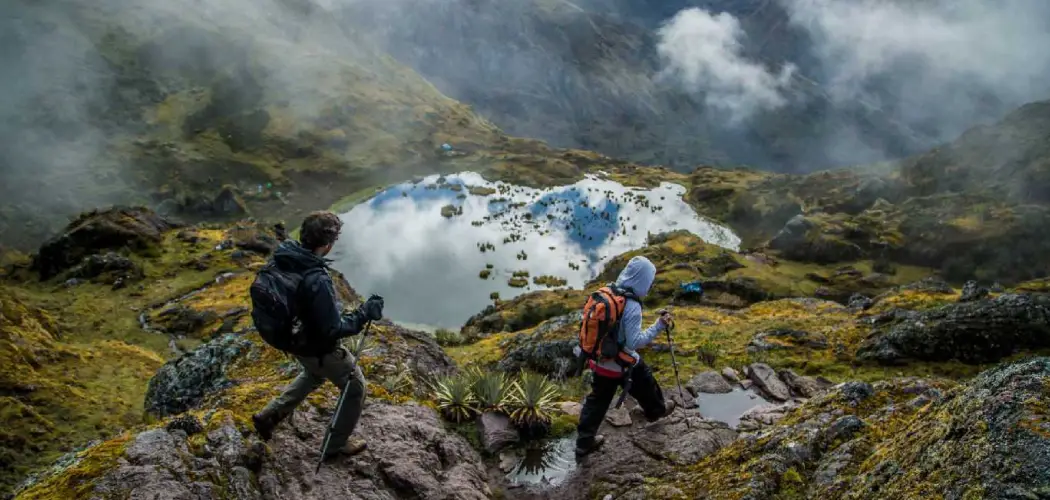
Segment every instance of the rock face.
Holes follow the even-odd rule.
[[[33,258],[32,268],[37,271],[42,279],[48,279],[65,270],[79,263],[86,257],[97,253],[102,250],[128,248],[132,250],[143,250],[159,243],[163,232],[178,227],[176,223],[167,220],[148,209],[139,207],[118,207],[103,211],[94,211],[85,213],[69,224],[63,232],[44,243]]]
[[[881,326],[858,350],[858,358],[890,364],[912,359],[935,361],[957,359],[969,363],[983,363],[997,361],[1021,349],[1036,349],[1050,346],[1050,294],[1005,294],[991,299],[947,305],[933,310],[916,312],[896,311],[889,324]]]
[[[205,344],[194,350],[164,364],[150,380],[145,398],[145,408],[147,413],[160,417],[179,413],[194,407],[202,401],[206,395],[229,386],[233,383],[226,376],[226,369],[237,360],[254,348],[251,342],[232,334],[228,334]]]
[[[756,363],[748,366],[748,378],[753,381],[756,386],[772,399],[779,401],[787,401],[791,396],[789,388],[779,379],[775,371],[769,366],[763,363]]]
[[[794,495],[803,498],[846,498],[869,499],[925,497],[964,498],[975,495],[981,498],[1041,498],[1050,487],[1050,425],[1044,403],[1050,395],[1050,358],[1038,358],[990,369],[964,385],[910,378],[873,383],[845,383],[803,404],[792,416],[791,423],[768,426],[746,435],[680,484],[695,484],[692,498],[770,498]]]
[[[267,447],[254,434],[241,432],[228,413],[212,417],[203,447],[189,447],[185,432],[160,428],[140,433],[132,439],[114,467],[97,478],[94,492],[98,497],[173,499],[206,498],[257,499],[261,498],[308,499],[351,498],[387,499],[400,498],[438,498],[464,500],[481,500],[491,497],[480,455],[461,437],[445,429],[434,411],[426,407],[371,404],[362,413],[358,433],[368,441],[368,449],[359,455],[325,464],[315,473],[324,426],[329,419],[312,408],[298,412],[295,420],[303,439],[281,425]]]
[[[727,393],[732,391],[732,387],[720,373],[713,371],[706,371],[696,375],[684,386],[694,397],[699,393],[706,393],[710,394],[721,393]]]

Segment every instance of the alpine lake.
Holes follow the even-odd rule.
[[[702,217],[683,201],[684,187],[669,182],[652,189],[628,187],[593,174],[574,184],[542,190],[485,180],[478,173],[466,172],[452,175],[435,175],[389,187],[339,215],[344,223],[343,235],[330,255],[334,265],[363,296],[374,293],[385,297],[385,315],[405,326],[428,331],[440,328],[456,329],[491,302],[494,293],[504,300],[530,291],[564,287],[580,288],[599,273],[609,258],[644,246],[650,234],[686,229],[710,243],[737,251],[741,240],[729,229]],[[541,488],[559,485],[575,468],[574,437],[537,441],[508,455],[507,479],[512,487]],[[753,403],[746,395],[742,397],[728,413],[711,417],[733,421]]]
[[[667,182],[653,189],[632,188],[592,175],[574,184],[546,189],[534,189],[498,182],[488,182],[474,172],[443,176],[431,176],[387,188],[339,215],[344,223],[343,235],[330,255],[334,267],[345,274],[351,285],[362,295],[379,294],[385,298],[385,315],[404,325],[431,331],[438,328],[459,329],[463,323],[490,303],[493,292],[504,300],[533,290],[563,287],[581,288],[601,270],[605,262],[616,255],[645,246],[648,235],[685,228],[710,243],[737,251],[740,241],[732,231],[697,215],[681,198],[686,188]]]

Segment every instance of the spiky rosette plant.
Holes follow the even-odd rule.
[[[487,372],[478,376],[474,381],[473,390],[478,406],[481,411],[504,411],[507,404],[510,401],[512,392],[517,385],[511,381],[501,372]]]
[[[559,387],[544,375],[526,372],[522,372],[513,388],[510,417],[513,422],[528,436],[542,435],[549,431]]]
[[[434,395],[443,416],[448,420],[455,423],[460,423],[471,419],[477,412],[475,405],[476,401],[472,388],[473,384],[471,378],[465,375],[453,375],[439,378],[434,385]]]
[[[355,335],[346,339],[343,343],[344,347],[356,358],[359,359],[370,350],[374,347],[371,338],[365,335]]]

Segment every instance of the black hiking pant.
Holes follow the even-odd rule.
[[[588,448],[594,444],[594,440],[610,406],[617,396],[623,384],[623,378],[609,378],[594,373],[591,392],[585,399],[577,429],[577,448]],[[666,407],[662,390],[653,376],[651,369],[641,360],[633,370],[629,395],[637,401],[649,421],[657,420],[665,415]]]

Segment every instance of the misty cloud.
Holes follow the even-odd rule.
[[[746,35],[738,20],[728,13],[713,14],[698,8],[691,8],[680,11],[657,31],[659,39],[657,50],[665,65],[661,76],[674,76],[690,90],[704,93],[704,102],[710,107],[727,111],[733,121],[739,121],[758,111],[778,108],[787,103],[783,91],[790,84],[795,68],[792,64],[785,64],[779,72],[774,73],[759,63],[749,60],[742,55],[742,40]]]
[[[893,2],[878,0],[779,0],[787,11],[793,26],[806,31],[813,42],[812,54],[821,62],[825,89],[836,102],[860,101],[867,105],[885,110],[907,125],[923,131],[940,140],[949,140],[977,122],[997,120],[1004,113],[1028,101],[1046,98],[1050,90],[1050,2],[1039,0],[933,0],[922,2]]]

